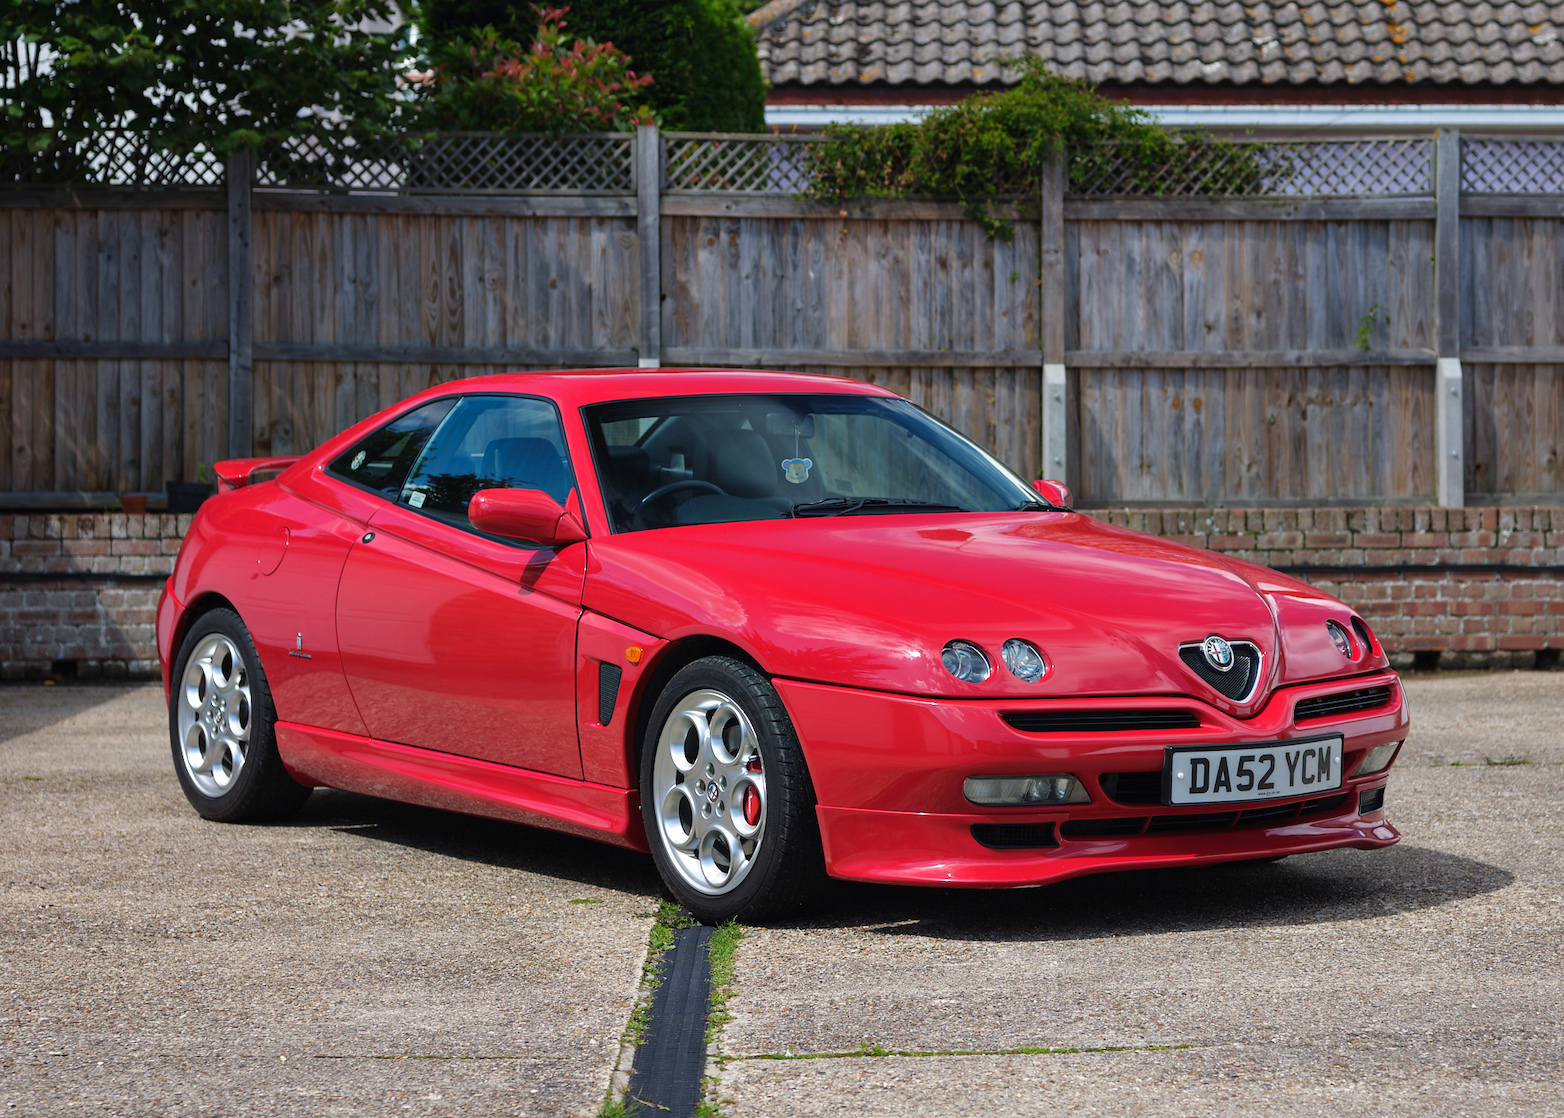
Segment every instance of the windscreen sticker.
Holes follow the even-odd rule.
[[[414,491],[408,496],[408,504],[415,508],[421,508],[425,502],[426,494],[421,491]]]
[[[357,453],[351,462],[350,469],[357,470],[362,466],[367,456],[367,452],[362,450]]]
[[[807,481],[812,465],[812,460],[808,458],[793,458],[783,460],[781,464],[785,472],[786,481],[795,484],[800,484]]]

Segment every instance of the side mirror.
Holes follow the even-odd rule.
[[[578,515],[562,506],[541,490],[492,488],[478,491],[471,499],[468,510],[469,521],[478,530],[500,536],[527,540],[556,548],[587,539],[588,534]]]
[[[1073,510],[1073,495],[1069,487],[1063,481],[1038,479],[1031,482],[1032,486],[1044,500],[1056,506],[1069,510]]]

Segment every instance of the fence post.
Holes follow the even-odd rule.
[[[253,454],[253,292],[251,192],[253,173],[253,151],[241,148],[228,156],[225,169],[228,209],[227,235],[229,352],[228,357],[229,420],[228,457],[247,457]]]
[[[1067,374],[1064,362],[1065,327],[1064,199],[1067,175],[1065,153],[1055,152],[1044,162],[1040,182],[1040,202],[1038,316],[1042,362],[1040,433],[1041,437],[1040,475],[1077,485],[1076,479],[1070,476],[1070,457],[1068,445]]]
[[[661,153],[659,129],[655,124],[638,126],[636,139],[637,239],[639,258],[639,368],[660,368],[661,275],[660,264],[660,233]]]
[[[1435,235],[1435,270],[1437,346],[1435,436],[1437,502],[1442,507],[1464,506],[1464,394],[1459,335],[1459,218],[1461,166],[1460,136],[1457,130],[1443,129],[1436,132],[1435,153],[1436,226]]]

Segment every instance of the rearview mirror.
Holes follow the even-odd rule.
[[[767,412],[766,417],[766,434],[777,436],[795,436],[812,440],[815,434],[814,416],[810,414],[801,414],[785,412]]]
[[[1032,486],[1044,500],[1051,504],[1067,510],[1073,510],[1073,495],[1069,487],[1063,481],[1038,479],[1031,482]]]
[[[541,490],[492,488],[478,491],[469,501],[468,518],[475,529],[496,535],[531,541],[556,548],[589,538],[587,532],[579,517]]]

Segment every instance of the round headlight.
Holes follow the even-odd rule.
[[[1011,638],[1004,642],[1001,652],[1002,660],[1013,675],[1024,682],[1031,683],[1040,680],[1046,672],[1046,663],[1041,652],[1029,642],[1018,638]]]
[[[988,659],[980,648],[971,642],[963,640],[952,640],[942,650],[941,657],[945,667],[955,678],[964,682],[975,683],[982,683],[991,676],[992,669]]]
[[[1326,627],[1333,643],[1344,656],[1350,659],[1354,658],[1355,652],[1352,641],[1345,628],[1334,620],[1327,620]]]

